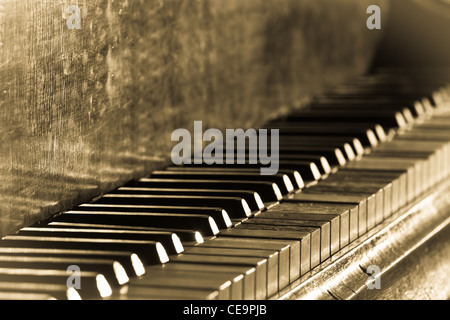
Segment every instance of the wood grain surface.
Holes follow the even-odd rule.
[[[77,0],[0,0],[0,236],[9,233],[109,190],[133,178],[144,175],[166,163],[172,146],[170,135],[175,128],[192,128],[193,120],[203,120],[205,127],[228,128],[257,127],[274,114],[298,106],[309,96],[350,77],[366,72],[382,33],[366,29],[368,0]],[[69,16],[65,11],[69,5],[77,5],[81,11],[81,29],[69,29],[65,23]],[[386,1],[379,1],[384,14],[388,9]]]

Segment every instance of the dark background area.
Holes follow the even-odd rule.
[[[446,3],[440,0],[392,0],[390,3],[390,16],[387,22],[385,37],[381,43],[379,52],[374,62],[374,66],[379,67],[450,67],[450,2]]]

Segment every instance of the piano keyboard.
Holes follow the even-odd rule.
[[[20,229],[16,234],[5,236],[0,242],[0,299],[237,299],[270,299],[302,279],[447,178],[450,172],[450,89],[431,82],[404,82],[393,76],[370,75],[318,97],[305,108],[268,123],[266,127],[280,129],[280,158],[278,175],[260,176],[258,165],[201,165],[171,166],[119,188],[94,200],[35,225]],[[82,287],[68,286],[68,266],[78,266]]]

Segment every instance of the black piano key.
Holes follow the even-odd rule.
[[[176,234],[171,232],[153,231],[118,230],[116,229],[96,229],[64,228],[56,228],[46,227],[42,228],[38,227],[26,227],[19,230],[18,235],[23,236],[54,237],[59,238],[59,237],[66,238],[84,238],[107,239],[135,240],[154,241],[160,242],[169,254],[178,254],[184,251],[183,246],[179,238]]]
[[[69,249],[93,250],[110,251],[130,251],[136,253],[144,264],[159,264],[168,262],[169,260],[166,250],[161,243],[153,241],[133,240],[96,239],[82,238],[57,238],[47,237],[25,236],[5,236],[0,243],[0,247],[27,248]]]
[[[282,194],[286,195],[293,192],[294,190],[292,183],[287,175],[282,174],[268,175],[262,175],[259,173],[243,173],[215,174],[211,173],[191,172],[165,171],[155,171],[151,173],[151,178],[163,179],[179,179],[202,180],[236,181],[266,182],[276,183],[280,190]]]
[[[325,157],[317,156],[304,157],[299,155],[298,160],[283,160],[280,156],[280,160],[277,162],[279,167],[279,172],[288,174],[291,181],[296,183],[296,189],[302,189],[304,186],[304,180],[318,180],[321,175],[325,175],[330,173],[331,169],[328,162]],[[247,169],[258,170],[262,166],[259,164],[254,164],[246,163],[244,164],[217,164],[211,165],[208,169],[220,168],[241,169]],[[204,164],[189,164],[183,166],[190,168],[204,168]],[[317,174],[316,166],[319,171]],[[299,175],[297,176],[296,171]]]
[[[318,176],[314,167],[310,165],[311,162],[314,163],[319,170],[319,174],[325,179],[330,173],[337,171],[338,166],[331,166],[326,157],[317,155],[309,155],[304,154],[300,155],[295,155],[290,158],[296,160],[280,160],[280,163],[285,163],[286,166],[294,166],[298,164],[303,166],[306,165],[306,167],[303,167],[303,172],[300,165],[298,171],[302,172],[302,176],[306,181],[310,170],[311,172],[311,180],[317,178]]]
[[[380,124],[373,122],[344,122],[340,121],[330,122],[326,121],[322,122],[318,121],[312,122],[301,122],[281,120],[283,121],[275,120],[264,125],[266,128],[275,129],[279,129],[280,141],[287,139],[293,139],[300,136],[303,140],[309,137],[317,138],[322,137],[329,139],[334,138],[349,138],[347,137],[357,138],[365,148],[372,148],[377,146],[379,142],[385,142],[392,138],[395,134],[395,129],[385,130]]]
[[[283,168],[279,168],[278,173],[287,175],[289,179],[290,179],[294,187],[294,189],[298,191],[305,187],[305,183],[304,180],[299,172],[299,170],[292,168],[294,167],[289,168],[285,167]],[[301,171],[301,168],[297,168],[300,169]]]
[[[281,144],[279,147],[279,152],[282,156],[282,154],[296,154],[295,150],[300,150],[304,148],[308,150],[311,148],[314,150],[319,147],[328,149],[331,148],[338,148],[348,161],[355,160],[356,156],[350,144],[345,142],[346,143],[328,143],[304,144],[300,143],[293,145],[289,145]],[[271,150],[269,147],[269,151]]]
[[[279,151],[281,160],[282,158],[283,160],[285,155],[294,156],[298,154],[302,155],[309,153],[319,155],[326,157],[328,161],[334,165],[345,165],[345,162],[355,160],[356,156],[351,146],[347,142],[341,146],[331,146],[316,144],[318,145],[295,145],[281,146]],[[340,155],[342,155],[345,161],[340,161]],[[339,150],[339,156],[337,151],[335,150]]]
[[[218,190],[196,189],[190,189],[168,188],[163,189],[157,188],[124,187],[121,187],[111,192],[113,194],[138,194],[161,195],[176,195],[201,196],[224,197],[236,197],[243,198],[247,203],[252,211],[259,211],[264,209],[264,204],[261,198],[257,192],[241,190]]]
[[[418,101],[422,99],[428,99],[421,96],[401,96],[397,95],[385,96],[371,94],[367,95],[330,94],[325,96],[317,97],[311,102],[311,105],[319,104],[320,105],[358,105],[369,108],[375,108],[379,105],[386,106],[411,106]]]
[[[342,147],[341,145],[340,148],[341,152],[345,155],[347,160],[350,161],[351,161],[355,160],[356,156],[356,155],[352,147],[349,143],[345,143]]]
[[[280,149],[280,158],[288,159],[287,155],[291,158],[295,158],[296,155],[309,155],[311,154],[325,157],[331,165],[344,166],[347,162],[344,155],[339,148],[327,147],[304,146],[302,147],[291,147],[288,149]]]
[[[332,136],[351,136],[359,139],[365,148],[373,148],[377,146],[381,140],[382,143],[387,138],[384,129],[377,124],[372,124],[360,123],[362,124],[344,122],[342,123],[329,123],[325,122],[309,123],[305,124],[301,123],[293,122],[292,125],[287,125],[283,123],[275,122],[277,123],[271,123],[265,126],[268,127],[279,128],[280,140],[285,139],[285,137],[294,138],[298,136],[303,137],[307,137],[312,135],[317,136],[323,136],[327,137]]]
[[[68,258],[46,257],[35,257],[13,256],[4,256],[0,255],[0,268],[29,269],[45,269],[67,271],[68,266],[75,265],[81,269],[79,270],[86,271],[97,272],[104,275],[107,281],[114,286],[120,286],[129,282],[129,278],[123,266],[118,261],[95,259],[87,259],[85,258],[76,260]]]
[[[350,114],[359,113],[366,113],[364,112],[370,113],[377,112],[388,113],[394,111],[401,113],[405,120],[407,124],[412,125],[415,121],[414,113],[414,108],[409,109],[409,108],[401,106],[394,109],[392,106],[387,106],[379,105],[375,108],[371,109],[362,107],[358,105],[352,106],[347,105],[342,106],[342,105],[337,108],[332,105],[313,105],[310,110],[318,112],[318,113],[323,112],[328,112],[332,113],[336,111],[340,113],[352,113]]]
[[[193,219],[199,215],[204,216],[209,216],[212,218],[219,228],[228,228],[232,226],[231,220],[226,210],[221,208],[205,207],[164,206],[143,205],[123,204],[108,204],[89,203],[83,204],[73,210],[86,212],[87,211],[101,211],[122,212],[153,213],[162,214],[193,215]]]
[[[398,83],[388,82],[373,84],[361,86],[361,82],[360,78],[356,78],[358,82],[346,88],[346,92],[329,92],[323,95],[318,96],[314,100],[322,103],[330,100],[335,101],[339,99],[346,101],[354,100],[356,102],[370,100],[375,104],[378,103],[382,104],[385,103],[399,103],[408,104],[421,99],[427,99],[432,100],[434,95],[434,91],[441,89],[440,84],[434,84],[430,86],[431,83],[421,83],[417,86],[410,81],[403,81],[401,90],[398,90]]]
[[[341,97],[346,98],[349,96],[351,96],[355,98],[366,97],[364,98],[373,97],[377,99],[383,98],[388,99],[388,98],[393,99],[407,98],[412,99],[418,99],[422,97],[433,97],[429,93],[437,87],[433,86],[433,88],[427,86],[427,88],[423,87],[415,87],[412,92],[404,87],[399,90],[393,88],[392,84],[383,84],[375,86],[374,85],[368,86],[363,86],[359,85],[355,86],[340,86],[335,89],[333,93],[329,93],[325,96],[335,98]]]
[[[352,150],[356,156],[361,156],[365,153],[365,149],[358,138],[350,137],[316,136],[310,135],[312,136],[298,136],[294,138],[287,136],[281,137],[280,142],[279,142],[281,146],[320,146],[337,147],[341,147],[341,151],[344,152],[344,145],[347,144],[351,145]]]
[[[224,173],[224,174],[235,173],[246,173],[259,174],[261,166],[261,164],[251,164],[246,162],[245,164],[241,164],[217,165],[208,165],[204,164],[201,166],[197,166],[195,167],[187,165],[179,166],[171,166],[166,168],[166,170],[171,171],[179,171],[183,172],[187,171],[200,172],[205,172],[217,174]],[[291,168],[279,168],[278,173],[287,175],[291,181],[294,185],[294,189],[301,189],[304,187],[304,183],[302,177],[297,169]],[[279,161],[275,162],[279,165]]]
[[[305,187],[305,180],[312,180],[314,181],[320,179],[321,175],[316,165],[313,161],[297,161],[295,160],[283,161],[283,155],[280,155],[280,160],[276,161],[279,168],[278,173],[287,175],[293,184],[296,191]],[[235,172],[246,172],[258,174],[261,164],[250,164],[246,158],[246,164],[222,164],[209,166],[195,167],[191,165],[187,165],[182,167],[176,168],[172,171],[201,171],[218,173],[222,171]]]
[[[247,190],[256,192],[259,194],[266,206],[270,206],[270,203],[276,203],[282,199],[282,194],[276,183],[266,182],[233,181],[202,180],[180,179],[158,179],[142,178],[137,181],[131,182],[127,186],[158,188],[187,188],[200,189],[205,188],[215,190]]]
[[[310,184],[311,182],[315,182],[324,177],[329,173],[330,168],[328,162],[325,157],[321,157],[319,166],[323,169],[321,173],[317,164],[313,161],[296,161],[298,160],[290,161],[291,160],[284,161],[280,161],[280,167],[285,168],[291,168],[296,170],[301,173],[301,177],[302,185],[301,189],[305,186]],[[283,172],[282,168],[279,172]],[[299,182],[296,184],[300,186]]]
[[[55,284],[56,285],[67,285],[67,282],[69,275],[66,270],[38,269],[27,269],[23,268],[19,269],[13,268],[0,268],[0,282],[12,282],[17,283],[19,288],[20,283],[29,283],[42,284],[43,286]],[[80,288],[76,290],[83,299],[96,299],[111,297],[112,291],[111,286],[103,275],[97,272],[79,271],[78,275],[82,284]]]
[[[125,230],[148,231],[156,231],[169,232],[176,233],[179,238],[182,242],[186,242],[203,243],[204,239],[201,233],[195,230],[191,230],[168,228],[158,228],[135,226],[129,226],[98,224],[77,223],[63,222],[51,222],[46,225],[40,225],[40,227],[64,228],[77,228],[84,229],[82,228],[97,229],[112,229]]]
[[[357,108],[359,109],[376,110],[380,109],[387,110],[394,110],[399,111],[406,108],[412,113],[415,118],[421,118],[425,112],[423,105],[418,100],[410,99],[395,99],[387,100],[368,98],[350,98],[340,97],[336,99],[330,98],[321,99],[313,102],[308,106],[312,109],[340,109],[349,110]]]
[[[279,153],[279,159],[283,161],[290,160],[298,160],[297,156],[308,155],[323,156],[327,159],[330,164],[335,165],[341,166],[345,165],[346,161],[344,154],[339,147],[315,146],[316,145],[295,146],[280,146],[278,151]],[[349,150],[353,156],[349,156],[353,159],[354,157],[354,152]],[[298,171],[302,174],[304,172]],[[348,149],[351,149],[350,145]]]
[[[94,202],[98,204],[119,204],[142,205],[169,206],[192,207],[202,207],[221,208],[225,209],[231,219],[247,218],[253,214],[247,203],[244,199],[237,197],[222,197],[200,196],[167,196],[136,194],[106,194]]]
[[[151,213],[131,211],[127,212],[128,209],[123,211],[113,211],[113,208],[101,207],[101,211],[89,210],[84,206],[77,210],[68,211],[52,220],[56,222],[67,222],[97,224],[102,225],[106,223],[111,225],[128,226],[158,227],[167,228],[175,228],[191,230],[197,230],[202,234],[206,236],[213,236],[219,233],[219,229],[213,218],[207,215],[164,213]],[[89,209],[100,209],[100,207],[89,207]]]
[[[133,276],[140,276],[145,274],[145,269],[141,260],[135,253],[123,251],[111,251],[89,250],[48,249],[46,248],[32,248],[0,247],[0,255],[7,256],[36,257],[50,257],[74,259],[74,260],[81,259],[89,259],[93,258],[100,259],[118,261],[125,269],[128,275]]]

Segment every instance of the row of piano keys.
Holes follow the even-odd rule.
[[[267,299],[319,265],[447,177],[450,169],[450,88],[426,83],[406,83],[394,76],[369,75],[317,98],[306,108],[268,123],[266,127],[280,129],[280,169],[278,175],[260,176],[258,165],[186,165],[182,167],[170,166],[94,200],[33,226],[24,228],[0,240],[0,299],[102,299]],[[82,286],[77,288],[72,275],[80,276]],[[79,267],[79,273],[67,272],[69,266]]]

